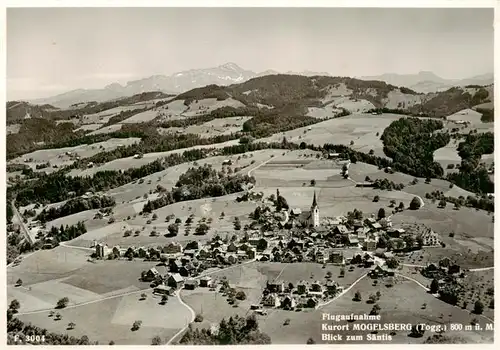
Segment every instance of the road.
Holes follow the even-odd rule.
[[[340,294],[336,296],[332,299],[327,302],[322,304],[318,304],[316,307],[316,309],[327,305],[331,303],[339,298],[348,292],[358,283],[367,276],[367,273],[365,273],[354,282],[346,289],[343,290]]]
[[[427,292],[429,292],[429,289],[421,283],[414,279],[410,277],[400,274],[395,274],[398,276],[402,277],[415,283],[422,288]],[[482,317],[489,321],[489,322],[494,323],[494,320],[484,315],[477,315],[478,317]],[[459,308],[459,306],[455,305],[451,305],[453,306]],[[450,305],[452,304],[448,304]]]
[[[26,238],[30,243],[30,244],[34,244],[35,242],[35,238],[30,231],[26,226],[23,220],[23,218],[19,212],[16,206],[14,201],[11,202],[13,212],[19,222],[21,230]]]
[[[69,305],[64,309],[74,308],[107,300],[140,293],[149,292],[154,290],[154,288],[147,288],[139,290],[128,292],[97,299],[85,302]],[[234,265],[221,269],[216,270],[202,274],[201,274],[193,279],[199,279],[206,276],[230,269],[240,266],[252,263],[257,260],[253,259],[240,264]],[[47,308],[43,309],[25,312],[20,312],[16,315],[24,315],[41,313],[53,310],[53,308]]]

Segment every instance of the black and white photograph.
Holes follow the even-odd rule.
[[[5,10],[5,203],[5,345],[145,345],[269,345],[494,344],[494,205],[494,63],[495,1],[469,2],[470,6],[453,7],[453,2],[437,1],[442,7],[390,7],[383,1],[371,7],[342,7],[303,1],[293,7],[273,7],[273,0],[254,8],[249,1],[222,5],[175,1],[177,8],[165,1],[149,7],[138,2],[105,1],[106,7],[57,1],[40,4],[9,1]]]

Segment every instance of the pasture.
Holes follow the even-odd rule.
[[[360,344],[367,343],[366,337],[369,331],[352,331],[353,324],[345,321],[335,322],[322,321],[322,313],[330,313],[336,315],[344,315],[369,313],[373,306],[365,302],[369,295],[380,291],[381,297],[377,303],[381,306],[381,323],[400,323],[409,324],[425,323],[431,325],[448,324],[452,322],[467,325],[475,317],[465,311],[447,304],[434,297],[413,282],[400,278],[395,278],[395,285],[390,288],[386,287],[382,281],[374,287],[370,278],[364,278],[348,292],[331,303],[316,310],[296,312],[277,310],[266,316],[259,316],[259,324],[263,332],[270,334],[273,344],[304,344],[311,337],[319,344],[329,343],[321,340],[321,323],[326,322],[332,324],[350,324],[350,331],[335,331],[331,334],[344,334],[344,341],[335,343],[345,343],[345,335],[351,334],[365,335],[364,341],[350,342]],[[448,332],[444,335],[462,337],[472,343],[485,342],[493,342],[493,332],[489,331],[473,332]],[[427,331],[422,338],[410,338],[407,331],[399,331],[392,337],[392,341],[378,341],[372,343],[391,343],[395,344],[422,343],[433,332]],[[352,299],[357,290],[361,291],[362,301],[355,303]],[[480,323],[484,328],[486,320],[478,317]],[[290,325],[284,325],[285,319],[290,319]],[[427,305],[423,309],[423,304]]]
[[[393,121],[400,119],[401,115],[390,114],[376,115],[358,113],[343,117],[327,120],[319,123],[270,136],[259,140],[259,141],[276,142],[281,142],[284,136],[289,141],[297,143],[303,142],[320,146],[324,145],[325,143],[349,145],[353,141],[352,149],[368,153],[372,148],[376,156],[385,157],[383,150],[383,145],[380,136],[388,125]]]
[[[97,129],[87,134],[90,135],[94,135],[111,133],[117,131],[118,131],[122,128],[122,124],[115,124],[111,125]]]
[[[97,113],[85,115],[81,117],[80,122],[82,124],[103,124],[108,123],[110,118],[119,114],[126,111],[131,111],[144,108],[140,105],[130,105],[128,106],[121,106],[110,109],[105,110]]]
[[[174,127],[166,129],[164,128],[158,128],[158,132],[161,134],[174,133],[180,133],[178,132],[193,134],[197,134],[203,137],[211,137],[230,134],[235,133],[242,130],[242,125],[248,120],[252,117],[229,117],[225,118],[215,119],[211,121],[198,125],[191,125],[187,127],[183,128]]]
[[[99,171],[112,170],[119,170],[137,168],[174,153],[182,153],[188,150],[197,149],[223,148],[229,146],[238,144],[240,140],[233,140],[216,144],[195,146],[171,151],[150,153],[145,153],[142,158],[137,159],[133,157],[122,158],[113,160],[104,164],[83,170],[79,169],[73,169],[69,172],[69,176],[92,176]]]
[[[73,308],[68,308],[56,311],[61,315],[61,321],[49,316],[47,312],[23,315],[18,316],[20,320],[45,328],[49,331],[71,335],[80,337],[84,335],[88,336],[90,340],[97,341],[103,345],[107,345],[111,340],[120,345],[141,345],[150,344],[153,337],[158,336],[165,342],[180,330],[189,320],[191,316],[189,311],[177,298],[171,297],[166,305],[160,305],[160,298],[149,293],[145,300],[139,300],[139,293],[108,299]],[[131,331],[132,324],[137,320],[142,320],[142,325],[139,330]],[[68,329],[68,322],[73,322],[75,325],[74,329]]]
[[[127,138],[125,139],[113,138],[106,141],[90,144],[85,144],[72,147],[67,147],[63,148],[38,150],[24,155],[9,161],[9,164],[26,164],[35,170],[37,165],[50,162],[51,166],[61,167],[67,165],[71,165],[76,157],[87,158],[104,151],[109,151],[117,148],[121,146],[128,146],[139,142],[141,138]],[[40,169],[40,171],[45,171],[51,167],[48,168]]]

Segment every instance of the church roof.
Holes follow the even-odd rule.
[[[314,195],[313,200],[312,207],[316,207],[318,206],[317,204],[316,193],[314,190]]]

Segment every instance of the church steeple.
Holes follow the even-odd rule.
[[[316,196],[316,192],[314,190],[314,193],[312,205],[313,209],[315,207],[318,207],[317,202]]]

